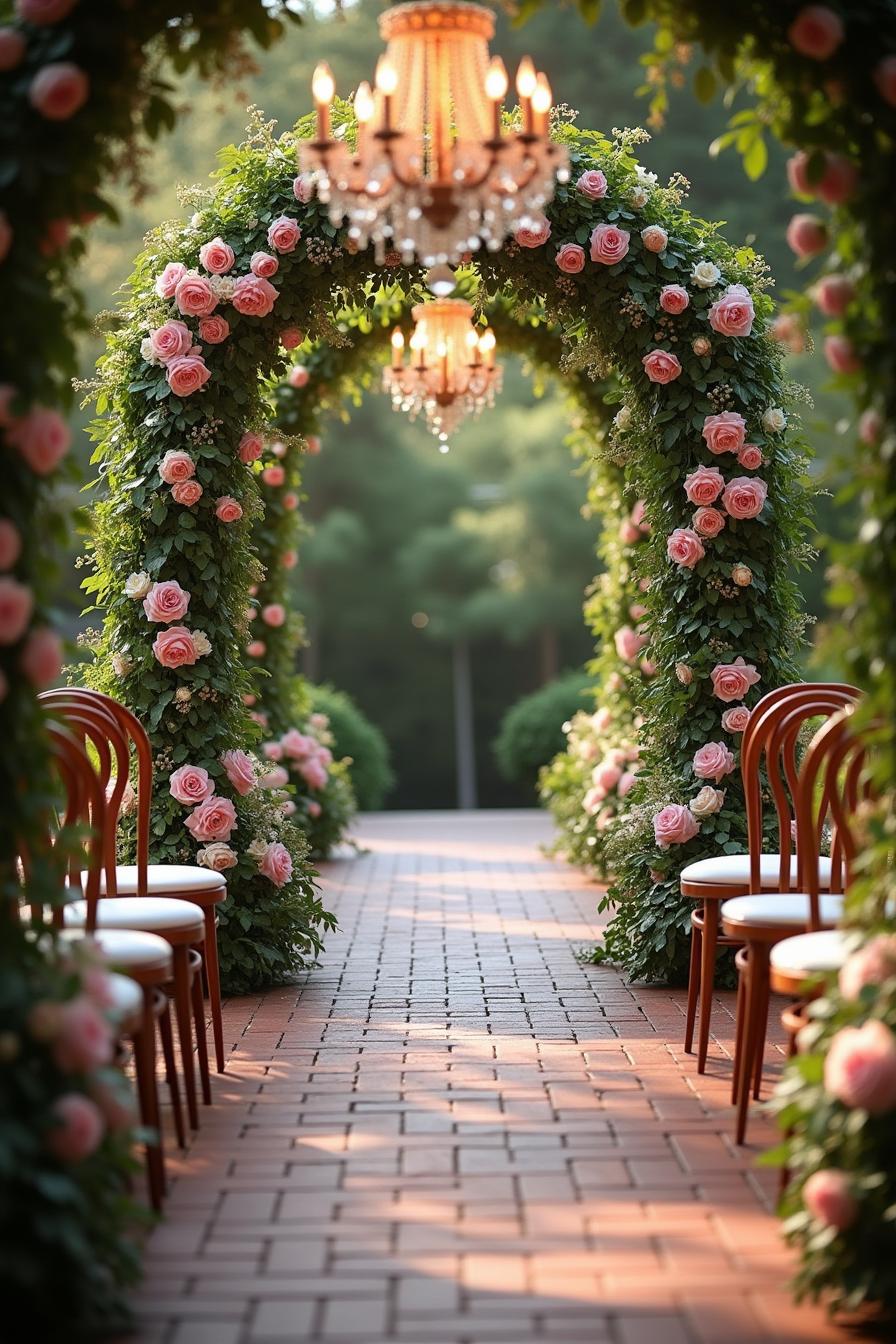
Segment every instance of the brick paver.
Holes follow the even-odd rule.
[[[363,820],[358,835],[367,852],[325,867],[326,900],[341,920],[319,968],[297,985],[225,1005],[225,1027],[231,1057],[189,1156],[177,1163],[165,1221],[151,1236],[138,1308],[146,1344],[268,1344],[314,1340],[334,1344],[526,1344],[530,1340],[598,1344],[784,1344],[844,1339],[815,1308],[793,1309],[785,1288],[791,1264],[771,1213],[776,1175],[754,1168],[756,1154],[774,1135],[762,1118],[752,1120],[749,1149],[733,1147],[730,1087],[731,996],[720,996],[709,1072],[701,1079],[682,1048],[683,994],[627,986],[618,971],[580,964],[575,953],[596,939],[595,887],[538,851],[549,824],[536,813],[383,814]]]

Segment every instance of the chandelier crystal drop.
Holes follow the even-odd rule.
[[[415,0],[392,7],[380,17],[380,33],[388,45],[377,66],[374,88],[364,82],[353,99],[358,133],[354,149],[331,131],[331,107],[336,87],[328,65],[318,65],[311,83],[317,111],[317,138],[300,146],[301,168],[317,173],[317,191],[337,226],[349,220],[349,237],[362,249],[373,241],[378,265],[391,250],[408,265],[416,258],[423,266],[456,263],[481,248],[499,250],[507,236],[521,226],[537,226],[558,182],[569,180],[566,148],[550,139],[551,88],[527,56],[520,64],[516,84],[522,124],[506,132],[501,123],[509,76],[500,58],[489,59],[488,41],[494,36],[494,15],[482,6],[457,0]]]
[[[492,407],[497,393],[501,390],[503,371],[495,362],[496,344],[494,333],[488,328],[478,333],[472,322],[473,307],[459,299],[439,299],[416,305],[411,312],[416,326],[409,342],[411,358],[405,363],[405,338],[399,327],[393,331],[391,365],[384,370],[383,387],[391,396],[393,409],[409,415],[412,420],[422,414],[433,433],[443,446],[466,417],[477,417],[483,409]]]

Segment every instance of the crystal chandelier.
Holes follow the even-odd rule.
[[[457,0],[415,0],[388,9],[380,18],[380,32],[388,47],[377,65],[374,90],[364,81],[353,99],[358,131],[355,150],[331,133],[331,106],[336,86],[327,64],[318,65],[312,83],[317,112],[317,138],[300,146],[302,169],[317,171],[319,199],[329,204],[331,221],[338,226],[348,218],[350,238],[362,249],[372,240],[378,265],[388,250],[398,251],[407,265],[416,257],[425,266],[454,263],[483,246],[498,251],[506,236],[522,225],[536,225],[553,195],[555,182],[568,180],[567,150],[550,139],[549,124],[552,95],[549,83],[527,56],[520,64],[516,82],[522,126],[505,134],[501,112],[508,85],[507,71],[499,57],[489,60],[488,41],[494,34],[494,14],[482,6]]]
[[[416,326],[410,340],[410,361],[404,362],[404,335],[398,327],[392,332],[392,365],[384,370],[383,389],[391,394],[393,409],[410,415],[412,420],[422,413],[430,429],[440,440],[440,451],[447,452],[448,437],[466,417],[479,415],[483,409],[492,407],[502,382],[502,368],[495,363],[496,343],[494,333],[487,327],[480,335],[472,325],[473,307],[459,299],[439,299],[417,305],[411,311]]]

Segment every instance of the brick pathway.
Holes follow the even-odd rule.
[[[333,1344],[523,1344],[535,1340],[597,1344],[736,1344],[844,1339],[814,1308],[794,1309],[785,1287],[790,1264],[768,1210],[776,1177],[753,1169],[755,1154],[772,1132],[761,1119],[752,1121],[753,1148],[737,1152],[730,1140],[729,1078],[730,1000],[719,1005],[710,1071],[702,1080],[681,1048],[683,996],[666,991],[629,990],[614,970],[579,965],[574,952],[595,938],[595,889],[576,873],[538,853],[548,823],[537,813],[380,814],[359,828],[367,854],[327,866],[327,900],[342,922],[319,969],[302,984],[225,1006],[230,1062],[189,1156],[178,1164],[166,1220],[149,1239],[146,1280],[138,1301],[146,1344],[270,1344],[317,1340]]]

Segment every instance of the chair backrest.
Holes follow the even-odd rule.
[[[871,796],[870,776],[866,770],[867,752],[865,742],[853,731],[854,705],[849,705],[830,718],[815,734],[806,751],[800,769],[796,800],[797,853],[817,854],[823,843],[825,827],[830,827],[831,873],[830,892],[845,892],[850,885],[858,846],[855,817],[859,804]],[[805,888],[810,900],[810,929],[820,929],[820,886],[817,862],[812,864],[807,856],[802,865],[806,877]]]
[[[805,863],[813,863],[818,868],[818,852],[813,858],[804,851],[798,851],[795,865],[792,856],[792,823],[795,819],[795,803],[800,765],[798,752],[800,729],[819,716],[829,717],[857,700],[860,692],[852,686],[836,683],[799,683],[775,689],[762,698],[753,709],[741,742],[741,765],[746,805],[750,859],[750,891],[762,892],[761,859],[764,849],[764,799],[770,794],[776,815],[779,835],[779,858],[778,889],[782,891],[804,890],[806,884]]]

